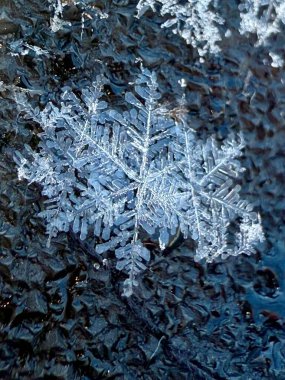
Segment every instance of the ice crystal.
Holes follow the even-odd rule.
[[[255,33],[257,36],[256,46],[268,45],[268,41],[271,36],[280,32],[282,24],[285,24],[285,2],[282,0],[245,0],[239,7],[241,14],[240,34],[244,34]],[[284,63],[283,57],[275,52],[270,52],[269,54],[272,59],[272,67],[282,67]]]
[[[212,0],[189,0],[183,3],[179,0],[140,0],[137,6],[138,13],[138,17],[142,16],[149,7],[154,11],[156,10],[155,5],[160,5],[160,14],[168,18],[162,25],[162,27],[170,27],[175,34],[179,34],[185,39],[187,43],[197,48],[200,56],[203,57],[208,52],[216,54],[221,50],[217,44],[222,39],[217,24],[223,24],[224,20],[217,13],[210,9],[210,6],[214,7],[214,4]]]
[[[97,254],[114,249],[117,260],[117,269],[125,271],[129,277],[124,283],[124,294],[129,297],[137,284],[138,274],[146,268],[146,264],[150,259],[150,251],[143,245],[146,237],[157,239],[162,250],[168,245],[171,238],[180,230],[184,237],[193,239],[197,246],[195,260],[205,259],[209,262],[218,257],[254,252],[254,247],[263,237],[260,221],[248,202],[239,198],[240,187],[235,181],[243,170],[238,159],[244,145],[241,138],[227,140],[221,145],[212,138],[205,141],[199,140],[184,119],[175,122],[161,106],[156,74],[143,68],[135,83],[134,92],[126,92],[126,110],[122,112],[111,108],[102,98],[103,77],[98,77],[92,87],[83,90],[79,98],[68,88],[64,89],[59,107],[50,103],[42,110],[31,108],[24,96],[18,96],[18,107],[40,124],[43,130],[37,152],[27,147],[27,154],[17,153],[16,160],[19,166],[19,177],[41,184],[43,195],[47,196],[46,209],[39,214],[46,219],[49,240],[60,231],[68,232],[70,228],[82,238],[95,238]],[[228,239],[229,229],[234,224],[236,228],[233,239]]]
[[[49,0],[53,9],[54,9],[54,13],[53,17],[50,18],[50,27],[53,32],[57,32],[65,27],[70,25],[70,23],[63,20],[63,6],[61,0]]]

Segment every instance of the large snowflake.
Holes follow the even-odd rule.
[[[115,250],[118,269],[126,271],[128,276],[124,283],[124,293],[128,296],[132,294],[139,273],[146,268],[145,264],[151,257],[143,242],[143,237],[157,238],[161,249],[167,246],[171,238],[180,229],[185,238],[190,237],[197,242],[196,260],[205,258],[209,262],[219,256],[225,258],[230,255],[253,253],[255,244],[263,238],[262,229],[257,216],[248,202],[239,199],[240,186],[234,183],[242,169],[238,159],[244,143],[231,138],[221,145],[211,138],[202,143],[190,128],[183,117],[178,121],[174,121],[159,103],[160,95],[155,74],[143,68],[135,84],[135,93],[126,93],[126,110],[122,112],[109,108],[106,102],[101,100],[103,80],[99,77],[93,87],[83,90],[80,98],[68,89],[63,92],[61,105],[57,108],[51,102],[42,110],[32,110],[24,98],[18,97],[19,107],[40,124],[44,131],[39,135],[41,140],[37,153],[29,149],[28,159],[18,153],[19,177],[42,185],[44,195],[48,198],[45,209],[40,215],[46,219],[50,239],[60,231],[67,231],[71,228],[83,239],[92,235],[96,240],[96,250],[100,254],[109,250]],[[229,240],[228,233],[230,224],[234,232]]]

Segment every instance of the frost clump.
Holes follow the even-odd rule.
[[[282,24],[285,24],[285,4],[284,0],[247,0],[238,6],[241,12],[240,34],[256,33],[257,39],[256,46],[268,46],[270,37],[281,32]],[[269,54],[272,59],[272,67],[282,67],[284,63],[283,58],[277,52],[270,52]]]
[[[216,1],[208,0],[189,0],[182,3],[178,0],[140,0],[137,6],[138,13],[138,17],[142,16],[149,7],[154,11],[156,10],[155,4],[159,5],[160,13],[163,16],[167,16],[168,19],[162,24],[162,27],[168,27],[172,29],[175,34],[178,34],[185,39],[187,43],[197,48],[200,56],[202,57],[208,52],[215,54],[219,53],[220,49],[217,43],[222,39],[217,25],[225,22],[216,12],[210,9],[211,6],[214,10]]]

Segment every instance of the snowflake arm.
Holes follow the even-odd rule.
[[[181,188],[188,202],[188,209],[181,211],[179,217],[179,223],[182,231],[186,237],[190,236],[197,241],[197,250],[195,256],[197,260],[204,258],[209,262],[219,256],[223,258],[230,255],[236,255],[242,248],[253,246],[253,234],[246,233],[246,228],[240,230],[240,235],[244,241],[244,244],[237,243],[236,247],[228,247],[228,228],[238,217],[242,218],[242,225],[247,226],[248,231],[259,225],[256,214],[252,210],[252,206],[247,202],[239,198],[240,185],[234,185],[234,181],[243,170],[237,158],[241,155],[241,151],[244,145],[243,141],[238,142],[233,139],[228,140],[219,148],[217,142],[211,138],[204,143],[197,140],[194,133],[183,123],[178,133],[178,143],[173,147],[183,176]],[[257,239],[255,243],[263,240],[263,235],[254,235]]]

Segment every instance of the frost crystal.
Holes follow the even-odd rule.
[[[126,271],[129,277],[124,283],[124,294],[129,297],[137,283],[138,274],[147,268],[145,264],[150,260],[150,253],[144,245],[145,236],[158,240],[161,249],[167,247],[172,236],[180,230],[186,238],[192,238],[197,244],[195,258],[199,260],[205,258],[209,263],[218,256],[225,258],[230,255],[247,254],[254,252],[254,246],[263,239],[261,224],[251,205],[239,198],[240,187],[234,183],[242,170],[238,161],[244,141],[228,140],[221,146],[211,137],[205,142],[199,141],[184,119],[177,123],[167,115],[159,104],[160,95],[155,74],[143,68],[135,84],[135,93],[127,92],[125,96],[127,107],[123,113],[109,108],[106,102],[101,100],[103,80],[100,76],[91,88],[85,89],[79,98],[68,88],[63,92],[59,108],[50,103],[41,111],[30,107],[23,96],[17,98],[19,107],[42,126],[43,131],[40,135],[41,140],[37,153],[28,148],[29,160],[18,153],[16,159],[19,166],[19,177],[42,185],[44,195],[48,198],[45,210],[40,215],[47,220],[49,238],[56,236],[59,231],[67,231],[71,228],[83,239],[93,236],[96,240],[96,249],[99,255],[108,250],[115,250],[117,269]],[[230,232],[232,226],[237,228]]]
[[[189,0],[181,4],[181,1],[177,0],[140,0],[137,6],[138,16],[139,18],[149,7],[155,12],[155,4],[160,4],[160,14],[163,16],[171,17],[161,25],[164,27],[171,27],[174,33],[180,35],[185,39],[187,43],[197,48],[200,56],[203,57],[208,52],[216,54],[221,50],[217,44],[221,39],[217,24],[223,24],[224,20],[216,13],[209,9],[211,5],[213,8],[215,5],[212,0]]]
[[[285,23],[285,4],[284,0],[245,0],[239,7],[241,14],[240,34],[256,33],[257,37],[256,46],[259,46],[268,44],[268,39],[273,35],[281,31],[281,25]],[[272,67],[282,67],[284,62],[280,55],[271,51],[270,55],[272,59]]]
[[[54,14],[52,18],[50,20],[50,25],[51,29],[53,32],[57,32],[66,26],[68,26],[71,24],[63,20],[62,16],[63,14],[63,8],[61,0],[49,0],[49,1],[54,8]]]

